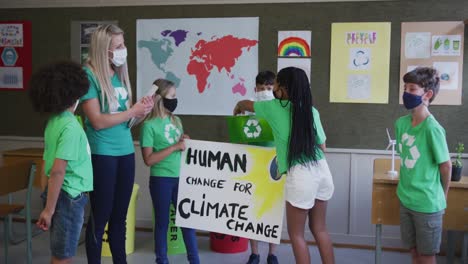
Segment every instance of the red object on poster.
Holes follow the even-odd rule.
[[[22,90],[26,88],[31,76],[32,68],[32,30],[30,21],[0,21],[0,89],[18,90]]]

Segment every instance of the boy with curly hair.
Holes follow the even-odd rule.
[[[86,193],[93,189],[93,179],[90,148],[84,131],[74,115],[80,97],[87,93],[89,86],[89,82],[86,74],[79,64],[73,62],[65,61],[49,64],[39,69],[31,78],[29,90],[30,99],[35,110],[49,115],[44,137],[45,145],[43,157],[45,162],[44,171],[48,178],[48,186],[42,197],[46,200],[45,206],[37,222],[37,226],[45,231],[50,230],[51,263],[70,263],[76,251],[80,234],[84,219],[84,210],[88,200]]]

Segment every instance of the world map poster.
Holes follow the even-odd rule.
[[[190,115],[231,115],[236,102],[243,99],[249,99],[253,97],[255,84],[255,77],[258,72],[258,36],[259,20],[257,16],[253,18],[214,18],[180,19],[145,19],[137,20],[137,99],[147,95],[155,79],[162,78],[167,79],[175,83],[177,90],[178,105],[175,113]]]

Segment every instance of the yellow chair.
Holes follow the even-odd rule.
[[[8,264],[8,245],[10,241],[9,235],[10,233],[10,222],[7,217],[25,210],[26,219],[27,243],[26,247],[27,249],[27,262],[28,264],[32,263],[32,247],[31,202],[31,194],[33,185],[36,166],[31,160],[26,162],[19,162],[14,164],[2,166],[0,168],[0,179],[3,179],[3,184],[0,185],[0,196],[8,195],[12,193],[27,189],[25,204],[0,204],[0,219],[2,219],[4,224],[4,248],[5,264]]]

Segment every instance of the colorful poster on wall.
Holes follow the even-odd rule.
[[[31,21],[1,21],[0,26],[0,89],[22,90],[26,88],[31,75],[32,67],[32,48]]]
[[[186,149],[182,153],[182,158],[179,184],[178,201],[176,221],[177,226],[186,227],[253,239],[278,244],[281,238],[284,206],[284,188],[285,178],[277,176],[276,157],[275,149],[271,148],[193,140],[186,140]]]
[[[440,88],[439,93],[431,104],[440,105],[461,105],[462,101],[463,54],[464,46],[464,22],[459,21],[457,22],[408,22],[402,23],[401,38],[400,85],[399,101],[402,105],[402,97],[404,84],[402,79],[404,74],[419,66],[433,67],[438,70],[440,79]]]
[[[332,23],[331,57],[330,78],[330,102],[337,103],[369,103],[384,104],[388,103],[389,83],[390,43],[391,24],[386,22],[378,23]]]
[[[278,31],[278,57],[311,57],[311,37],[312,31]]]
[[[251,87],[255,86],[255,77],[258,71],[258,35],[259,21],[258,17],[248,18],[209,18],[187,19],[151,19],[137,20],[137,99],[146,94],[155,79],[164,78],[173,81],[178,88],[177,95],[180,103],[175,113],[193,115],[231,115],[236,102],[240,100],[252,98],[254,91]]]

